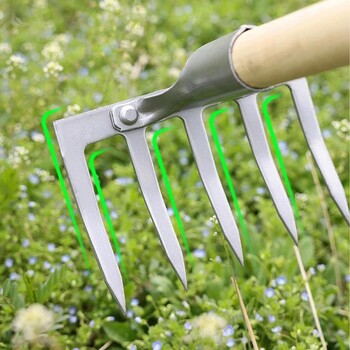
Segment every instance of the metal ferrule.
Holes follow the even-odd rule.
[[[264,89],[259,90],[249,87],[240,80],[235,71],[232,62],[232,48],[235,41],[242,33],[254,27],[244,25],[234,32],[213,41],[201,47],[190,56],[183,69],[177,81],[170,88],[145,96],[139,97],[132,102],[133,107],[138,111],[139,115],[137,122],[132,125],[126,125],[114,118],[114,126],[120,131],[125,131],[145,126],[151,124],[168,117],[182,110],[221,102],[229,99],[241,97]],[[118,111],[113,111],[115,116]]]

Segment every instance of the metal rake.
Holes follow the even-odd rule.
[[[85,146],[116,135],[125,137],[140,188],[163,247],[170,262],[185,288],[187,283],[183,254],[169,217],[159,186],[145,134],[146,128],[153,123],[173,117],[180,117],[183,121],[201,178],[223,233],[239,262],[243,265],[243,254],[239,232],[215,166],[202,116],[207,107],[233,98],[238,104],[252,151],[277,211],[293,240],[298,243],[297,231],[292,208],[273,160],[268,144],[256,99],[258,93],[282,84],[289,87],[307,143],[317,164],[332,197],[349,224],[350,218],[345,193],[323,140],[306,80],[302,76],[345,65],[348,59],[336,59],[329,63],[329,54],[334,55],[334,41],[338,43],[336,55],[340,57],[346,52],[347,38],[341,25],[348,1],[337,1],[317,4],[259,27],[242,26],[234,32],[202,46],[190,56],[177,81],[170,88],[120,102],[74,116],[55,121],[54,128],[69,180],[98,263],[107,285],[124,314],[126,307],[122,278],[99,210],[84,154]],[[259,65],[258,59],[269,59],[274,71],[266,74],[264,79],[254,67],[254,57]],[[324,47],[310,44],[322,43],[326,36],[331,42],[325,54]],[[301,43],[302,50],[291,65],[290,56],[295,57],[295,45]],[[269,43],[270,49],[261,49],[263,35],[265,46]],[[284,51],[278,50],[282,42]],[[249,54],[249,50],[256,52],[253,56]]]

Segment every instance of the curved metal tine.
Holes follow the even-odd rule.
[[[241,242],[238,229],[233,215],[220,180],[215,165],[209,142],[202,117],[204,107],[200,107],[182,111],[178,114],[184,121],[185,126],[188,137],[195,159],[198,169],[201,178],[219,223],[228,242],[240,263],[243,265],[244,262]]]
[[[349,210],[344,189],[341,183],[337,173],[322,136],[321,130],[317,118],[306,78],[301,78],[296,80],[291,81],[284,83],[289,87],[298,115],[301,126],[310,150],[323,177],[331,195],[334,201],[347,222],[350,226],[350,219]]]
[[[161,242],[166,254],[183,285],[187,290],[187,279],[182,251],[167,211],[159,186],[145,134],[145,127],[124,133],[126,139],[134,168],[138,179],[139,185],[150,214],[158,233]]]
[[[253,94],[237,100],[245,127],[250,145],[259,168],[268,189],[270,193],[275,206],[280,217],[294,241],[297,243],[298,239],[296,226],[292,208],[289,200],[284,188],[269,148],[264,128],[261,118],[256,99],[257,94]]]
[[[126,305],[122,277],[105,228],[101,217],[96,198],[84,155],[84,148],[91,140],[87,139],[95,134],[94,142],[106,137],[114,135],[116,133],[111,127],[110,119],[108,113],[108,109],[102,109],[99,111],[93,111],[88,114],[84,114],[56,121],[54,125],[60,149],[71,186],[80,212],[96,257],[99,267],[104,277],[106,283],[111,293],[119,305],[125,316],[126,312]],[[96,135],[100,132],[101,135]]]

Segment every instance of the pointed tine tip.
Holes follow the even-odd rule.
[[[182,257],[182,263],[177,266],[174,266],[174,268],[182,284],[186,290],[188,289],[187,284],[187,277],[184,262]]]
[[[296,245],[298,246],[298,232],[294,218],[293,216],[293,220],[287,223],[288,222],[284,222],[285,225],[291,237]]]

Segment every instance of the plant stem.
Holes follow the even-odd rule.
[[[253,349],[255,350],[259,350],[257,343],[251,324],[250,320],[248,316],[246,308],[239,289],[237,281],[233,275],[231,278],[231,280],[233,285],[237,293],[241,310],[243,315],[244,320],[247,327],[250,338],[253,345]]]
[[[308,295],[308,298],[311,309],[317,330],[319,334],[322,345],[323,350],[327,350],[327,344],[325,340],[324,336],[320,323],[316,307],[310,287],[305,269],[302,260],[299,248],[299,247],[295,245],[293,246],[297,261],[303,281],[304,281],[305,288]]]

